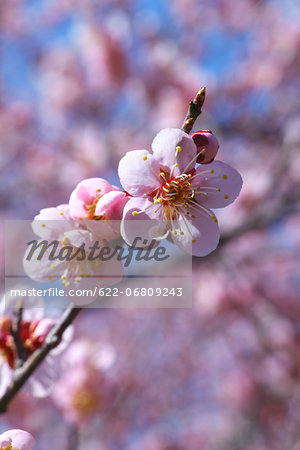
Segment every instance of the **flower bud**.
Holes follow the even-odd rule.
[[[215,135],[213,134],[211,130],[198,130],[190,136],[193,138],[194,142],[197,147],[198,158],[197,159],[197,163],[206,164],[212,162],[216,156],[219,148],[219,144],[217,139]]]

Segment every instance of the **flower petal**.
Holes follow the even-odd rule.
[[[9,366],[6,360],[5,361],[1,355],[0,360],[0,371],[1,375],[0,380],[0,397],[2,397],[5,393],[8,387],[11,383],[13,379],[13,376],[14,372]],[[0,446],[1,444],[1,438],[0,440]]]
[[[181,130],[176,128],[167,128],[160,131],[153,140],[152,145],[153,154],[156,160],[163,166],[170,168],[177,162],[178,166],[178,174],[190,170],[194,167],[196,162],[195,158],[197,149],[193,139],[187,134]],[[181,147],[181,151],[176,152],[176,147]],[[191,161],[193,161],[191,165]]]
[[[48,252],[44,252],[37,249],[35,253],[31,256],[30,254],[31,250],[30,246],[26,249],[23,260],[23,267],[25,272],[28,277],[34,280],[41,281],[48,281],[54,278],[58,278],[64,271],[66,266],[66,262],[58,260],[59,259],[52,260],[48,257],[51,255],[52,249],[55,249],[55,243],[54,246],[50,246]],[[59,245],[56,252],[55,250],[55,254],[57,254],[61,248]],[[41,259],[36,259],[40,257],[41,255]]]
[[[71,194],[69,202],[70,210],[71,217],[75,219],[86,218],[90,216],[86,207],[94,202],[97,196],[103,195],[112,190],[111,184],[105,180],[101,178],[89,178],[91,179],[86,179],[80,182]]]
[[[177,221],[178,229],[176,226],[177,235],[172,234],[172,241],[185,251],[194,255],[195,256],[205,256],[215,250],[218,244],[220,235],[218,225],[212,218],[207,215],[203,215],[200,213],[195,213],[196,217],[192,221],[181,218]]]
[[[13,430],[9,430],[0,435],[0,442],[1,448],[7,441],[12,443],[11,444],[13,449],[17,448],[19,450],[32,450],[35,443],[35,441],[33,437],[30,433],[27,432],[22,430],[15,429]]]
[[[146,150],[136,150],[129,152],[120,160],[118,172],[121,183],[124,189],[133,196],[142,196],[152,192],[159,187],[160,183],[159,175],[160,171],[159,165],[151,154]]]
[[[124,191],[111,191],[101,197],[96,206],[95,213],[96,216],[105,216],[106,219],[111,220],[121,220],[123,215],[123,209],[129,198]]]
[[[120,221],[115,220],[111,221],[103,219],[104,220],[91,220],[87,219],[82,221],[88,230],[92,233],[94,237],[102,240],[104,239],[108,240],[112,240],[117,239],[120,235]]]
[[[97,299],[99,299],[99,288],[105,286],[110,286],[119,282],[123,277],[123,266],[122,262],[118,257],[117,253],[114,254],[114,248],[112,245],[110,254],[107,254],[103,260],[98,259],[94,260],[91,269],[90,277],[85,276],[79,277],[79,281],[76,277],[67,278],[70,283],[65,290],[65,295],[76,305],[84,306],[92,303]],[[107,247],[104,243],[103,246]]]
[[[234,168],[220,161],[215,161],[207,165],[198,167],[196,171],[195,177],[192,181],[193,188],[200,187],[202,193],[197,193],[197,189],[195,192],[195,198],[199,204],[209,208],[219,208],[224,207],[232,203],[239,194],[243,183],[241,176]]]
[[[53,207],[42,209],[38,215],[34,219],[32,223],[32,229],[36,235],[45,239],[59,239],[65,231],[69,230],[74,227],[73,222],[70,218],[69,213],[69,209],[68,205],[60,205],[57,207]]]
[[[150,243],[152,239],[160,239],[165,238],[165,224],[161,221],[156,219],[156,205],[147,198],[135,197],[129,200],[125,206],[123,215],[123,219],[121,223],[121,234],[123,238],[128,245],[133,245],[136,247],[147,247]],[[132,215],[137,211],[138,215]]]

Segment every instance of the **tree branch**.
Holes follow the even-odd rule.
[[[10,402],[24,385],[28,379],[50,352],[53,349],[61,342],[62,336],[67,327],[72,323],[82,309],[71,304],[65,311],[60,320],[49,333],[43,345],[31,355],[25,363],[20,368],[15,371],[12,383],[11,384],[3,396],[0,400],[0,413],[5,413]]]
[[[183,123],[181,129],[188,134],[190,133],[198,116],[201,114],[203,105],[205,100],[205,95],[206,91],[205,87],[202,87],[198,92],[194,100],[190,102],[188,111]]]
[[[21,366],[26,359],[28,355],[23,345],[21,338],[21,328],[23,313],[23,309],[22,302],[19,302],[19,306],[17,308],[14,312],[14,316],[12,324],[12,328],[11,333],[14,340],[14,343],[16,348],[17,358],[17,362],[16,366],[17,368]]]

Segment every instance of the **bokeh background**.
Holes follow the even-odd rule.
[[[244,186],[240,197],[233,205],[218,213],[222,236],[219,249],[206,259],[194,258],[194,310],[106,310],[88,311],[78,317],[75,327],[75,341],[65,359],[63,371],[51,397],[39,401],[24,391],[19,394],[6,415],[1,417],[1,429],[16,427],[31,431],[37,439],[37,450],[56,448],[66,450],[300,450],[300,224],[299,205],[300,143],[299,78],[300,56],[300,5],[298,0],[175,0],[168,2],[153,0],[11,0],[0,2],[0,121],[1,219],[31,219],[40,209],[66,202],[77,183],[85,178],[99,176],[117,184],[117,162],[128,150],[149,148],[154,135],[164,127],[180,127],[190,101],[202,85],[208,89],[205,107],[194,129],[212,129],[217,135],[221,145],[218,157],[237,168],[243,176]],[[79,370],[78,355],[84,363]]]

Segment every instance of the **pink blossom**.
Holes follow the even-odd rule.
[[[78,220],[87,219],[95,219],[95,211],[96,205],[99,199],[105,194],[109,192],[113,189],[110,183],[105,180],[101,178],[89,178],[91,179],[86,179],[80,182],[71,194],[69,202],[70,210],[71,217]]]
[[[80,251],[81,258],[71,258],[63,257],[53,260],[44,253],[39,259],[40,248],[32,255],[30,245],[26,250],[23,261],[23,266],[26,273],[30,278],[39,281],[45,281],[61,279],[68,292],[71,289],[77,289],[94,288],[104,284],[108,285],[117,283],[123,274],[123,266],[117,254],[104,261],[100,258],[89,259],[91,247],[97,243],[99,248],[107,247],[107,243],[103,241],[102,236],[118,238],[120,230],[113,223],[108,225],[106,220],[98,220],[76,221],[70,217],[68,205],[61,205],[56,208],[43,209],[33,222],[32,227],[35,233],[42,238],[50,239],[51,249],[56,254],[74,255]],[[71,297],[72,302],[79,305],[87,304],[93,302],[98,294],[91,296],[84,295]],[[113,198],[112,202],[116,214],[122,214],[117,209],[116,202]],[[94,233],[84,227],[87,223]],[[125,194],[119,191],[123,199]],[[51,245],[51,240],[57,242]],[[81,253],[80,247],[85,248]],[[42,244],[42,240],[37,243]],[[111,277],[112,273],[116,277]]]
[[[206,164],[212,162],[215,158],[219,148],[219,144],[217,139],[215,135],[213,134],[211,130],[201,130],[194,132],[191,136],[194,142],[197,147],[198,158],[197,159],[197,163]]]
[[[104,343],[94,342],[87,339],[81,339],[73,342],[69,348],[64,361],[65,365],[65,372],[55,387],[52,396],[55,403],[63,412],[67,420],[77,424],[81,424],[89,420],[108,406],[111,401],[111,392],[109,380],[109,371],[113,366],[115,362],[116,356],[114,348],[109,343]]]
[[[108,240],[112,240],[118,238],[120,234],[120,229],[111,221],[117,221],[121,220],[124,206],[127,202],[128,198],[125,193],[101,178],[92,178],[81,181],[72,193],[69,200],[70,214],[73,219],[78,220],[89,230],[95,235]],[[101,223],[99,227],[99,220]]]
[[[28,432],[21,430],[16,429],[12,430],[8,430],[0,435],[0,450],[32,450],[35,443],[33,436]]]
[[[125,206],[121,228],[122,236],[130,246],[137,236],[141,237],[161,239],[167,237],[180,247],[197,256],[204,256],[215,249],[219,240],[219,230],[216,217],[210,208],[222,208],[232,203],[239,194],[242,184],[242,179],[238,172],[230,166],[220,161],[215,161],[209,164],[196,166],[197,148],[191,136],[178,129],[163,129],[155,138],[152,144],[152,154],[146,150],[137,150],[129,152],[121,160],[119,166],[119,176],[123,187],[132,196]],[[139,226],[138,219],[149,222],[146,226]]]
[[[35,233],[42,238],[51,240],[58,239],[63,233],[72,229],[79,226],[76,221],[71,218],[68,204],[62,204],[55,207],[46,208],[42,209],[38,215],[34,217],[34,221],[32,223],[32,228]]]
[[[59,314],[57,311],[53,310],[45,318],[43,309],[39,307],[30,307],[31,298],[26,299],[26,306],[23,310],[20,326],[20,340],[23,351],[23,355],[19,355],[15,343],[13,336],[13,323],[12,314],[13,308],[10,306],[16,304],[16,298],[12,296],[8,290],[0,305],[0,396],[4,393],[7,387],[11,382],[14,372],[17,368],[17,360],[20,358],[25,361],[38,349],[43,345],[49,333],[56,324]],[[59,370],[60,357],[72,339],[73,333],[73,327],[71,326],[65,331],[61,342],[47,357],[29,380],[27,386],[32,394],[37,397],[44,397],[49,395],[53,385],[59,374]],[[36,306],[33,299],[33,306]]]

